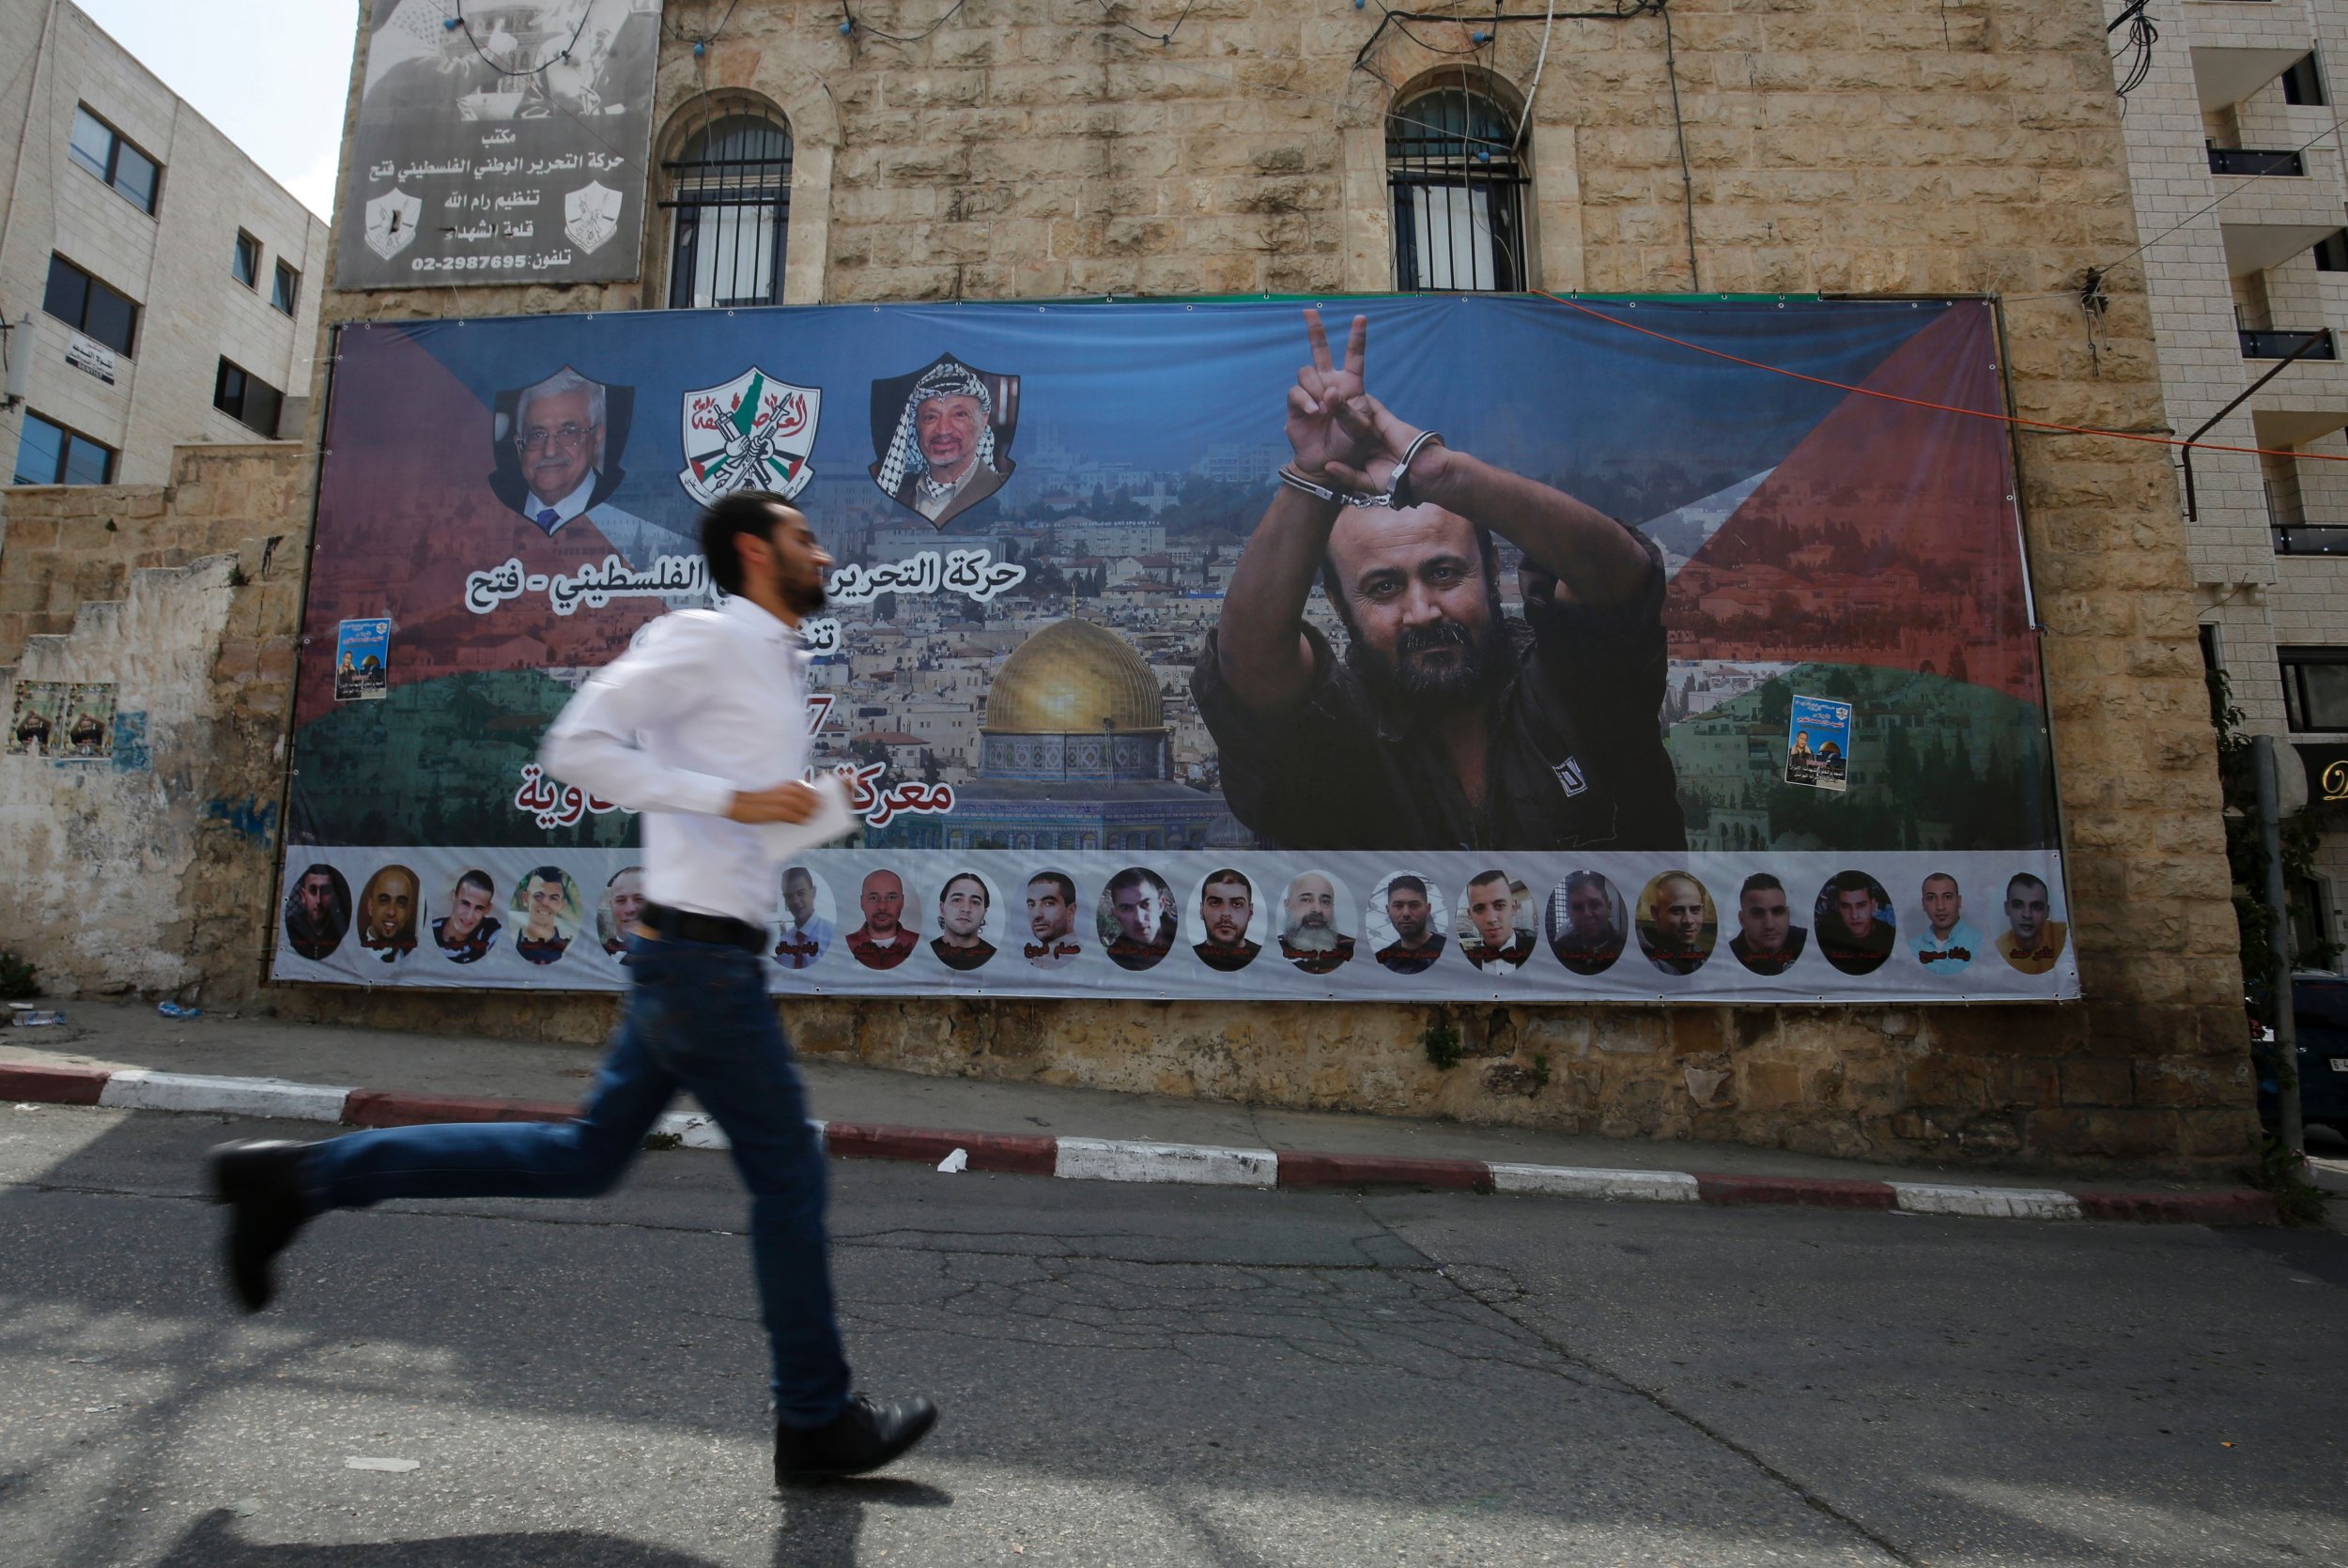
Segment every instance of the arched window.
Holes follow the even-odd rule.
[[[1396,284],[1401,290],[1516,291],[1527,286],[1523,213],[1526,172],[1516,152],[1512,118],[1494,99],[1463,85],[1433,87],[1397,103],[1387,119],[1387,163],[1395,213]]]
[[[778,303],[780,300],[792,169],[792,139],[786,125],[760,115],[735,112],[712,120],[687,139],[676,160],[665,163],[672,197],[661,205],[674,211],[669,301],[671,308],[702,308]]]

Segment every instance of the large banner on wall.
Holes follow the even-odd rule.
[[[642,882],[635,817],[540,771],[538,741],[574,689],[656,616],[712,601],[693,530],[702,505],[742,486],[782,492],[811,515],[839,564],[810,636],[817,765],[848,774],[861,824],[854,839],[779,867],[769,965],[777,992],[1256,998],[1819,1001],[2076,997],[2041,676],[2005,433],[2002,407],[1992,309],[1981,300],[1859,302],[1379,297],[1327,303],[1332,369],[1343,372],[1349,319],[1367,316],[1358,365],[1380,427],[1332,435],[1290,395],[1317,352],[1299,304],[1267,301],[832,307],[347,326],[337,338],[301,680],[278,979],[444,987],[616,988]],[[1275,504],[1282,467],[1347,440],[1374,483],[1427,430],[1401,508]]]
[[[426,287],[459,283],[584,283],[629,280],[639,275],[661,0],[556,0],[465,8],[456,0],[369,0],[363,80],[352,125],[334,285],[347,289]]]

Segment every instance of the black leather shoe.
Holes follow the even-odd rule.
[[[918,1397],[902,1403],[883,1405],[860,1394],[832,1422],[815,1428],[798,1428],[778,1423],[774,1467],[778,1484],[804,1479],[855,1475],[884,1467],[918,1443],[935,1422],[937,1412],[931,1401]]]
[[[219,1145],[209,1156],[214,1200],[232,1208],[224,1250],[234,1294],[247,1312],[258,1312],[268,1304],[274,1291],[270,1266],[307,1220],[297,1176],[298,1161],[307,1145],[297,1141],[247,1141]]]

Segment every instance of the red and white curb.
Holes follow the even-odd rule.
[[[953,1169],[1107,1181],[1292,1189],[1405,1186],[1618,1201],[1873,1209],[1958,1217],[2239,1224],[2272,1224],[2278,1219],[2272,1196],[2256,1191],[2120,1192],[1569,1167],[1475,1161],[1280,1151],[1135,1141],[950,1131],[815,1122],[834,1157],[919,1161]],[[563,1121],[576,1115],[575,1106],[156,1071],[0,1063],[0,1100],[268,1117],[376,1128],[454,1121]],[[665,1115],[653,1130],[692,1148],[725,1148],[725,1135],[706,1114]]]

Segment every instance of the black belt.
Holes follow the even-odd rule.
[[[766,932],[762,926],[733,918],[684,911],[648,901],[641,908],[640,920],[648,929],[669,939],[736,946],[755,954],[765,951]]]

